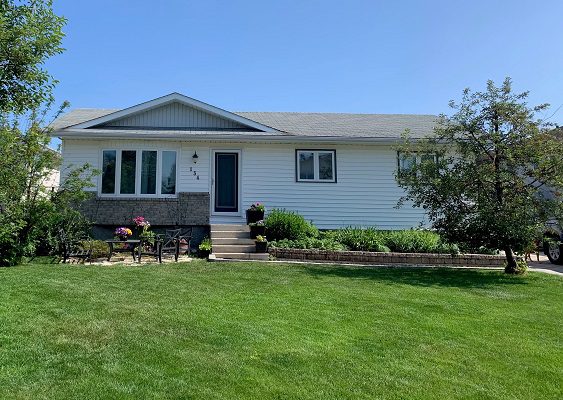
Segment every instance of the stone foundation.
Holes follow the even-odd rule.
[[[165,229],[176,228],[192,228],[192,238],[191,247],[195,250],[205,236],[209,236],[210,200],[209,193],[189,192],[182,192],[175,198],[138,198],[100,197],[94,196],[82,204],[80,211],[93,223],[92,236],[96,239],[104,240],[112,238],[115,228],[122,226],[133,227],[133,217],[144,216],[151,224],[151,229],[157,233],[164,233]]]
[[[307,260],[334,262],[377,264],[416,265],[441,266],[489,267],[502,267],[506,259],[501,256],[474,254],[462,254],[458,255],[436,254],[408,253],[386,253],[370,252],[348,251],[335,251],[323,250],[301,249],[270,248],[269,253],[273,256],[280,259]]]
[[[132,225],[132,220],[137,216],[143,216],[156,226],[186,226],[209,225],[210,211],[210,198],[209,193],[187,192],[182,192],[175,198],[143,198],[93,197],[82,204],[81,211],[86,217],[96,225],[106,225],[115,226],[122,225],[127,226]]]

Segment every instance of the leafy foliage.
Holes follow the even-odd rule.
[[[530,108],[525,101],[528,93],[514,94],[508,77],[499,88],[489,81],[485,92],[472,92],[466,88],[459,105],[452,101],[450,105],[455,111],[451,117],[442,116],[439,124],[432,136],[424,140],[412,141],[406,133],[404,142],[398,149],[403,154],[436,154],[438,159],[428,159],[414,164],[406,170],[398,172],[396,176],[399,185],[407,191],[399,205],[409,200],[415,206],[424,208],[434,228],[449,242],[458,242],[469,248],[483,247],[504,250],[507,257],[507,272],[516,273],[517,267],[514,251],[521,252],[538,234],[548,217],[563,217],[563,158],[561,154],[561,143],[540,120],[535,119],[535,113],[545,109],[547,105]]]
[[[205,237],[201,242],[199,245],[199,250],[206,251],[211,251],[212,249],[212,244],[211,240],[207,237]]]
[[[25,1],[3,0],[0,3],[0,113],[10,113],[21,114],[30,109],[37,109],[42,103],[52,101],[52,90],[56,82],[43,67],[47,58],[62,52],[61,41],[64,36],[62,29],[66,22],[65,18],[57,16],[52,12],[52,0],[29,0]]]
[[[385,244],[381,232],[373,228],[367,228],[365,229],[348,227],[350,228],[346,228],[325,233],[325,237],[331,237],[336,241],[346,246],[349,250],[356,251],[390,252],[390,249]]]
[[[0,127],[0,204],[0,265],[11,265],[19,263],[23,256],[52,253],[60,249],[60,232],[64,231],[67,239],[74,240],[79,239],[86,234],[89,224],[78,210],[82,201],[89,195],[83,190],[92,185],[91,180],[94,173],[88,164],[66,172],[66,179],[55,193],[45,185],[51,174],[60,167],[60,155],[47,147],[50,140],[47,129],[41,127],[42,121],[37,113],[31,113],[27,129],[21,129],[17,119],[9,120],[4,118]]]
[[[278,241],[270,242],[271,247],[285,248],[306,249],[314,249],[329,250],[340,251],[347,250],[347,247],[331,238],[305,238],[296,240],[283,239]]]
[[[271,240],[275,241],[283,239],[296,240],[319,236],[318,235],[318,229],[312,224],[304,219],[304,217],[294,212],[277,209],[273,209],[265,220],[267,237]]]

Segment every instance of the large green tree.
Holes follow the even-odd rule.
[[[547,219],[563,216],[563,154],[561,143],[541,120],[536,119],[536,115],[548,106],[529,107],[526,102],[528,92],[516,94],[511,89],[511,81],[508,77],[499,88],[490,80],[485,91],[475,93],[466,88],[459,103],[450,102],[454,114],[441,117],[433,135],[421,140],[412,139],[406,133],[404,142],[399,148],[400,156],[406,161],[395,177],[406,193],[401,202],[410,201],[415,206],[424,208],[433,227],[449,240],[463,244],[470,249],[481,247],[504,250],[507,261],[506,273],[515,273],[519,271],[515,252],[521,252],[537,237]]]
[[[66,22],[65,18],[58,16],[52,11],[52,0],[30,0],[26,1],[10,0],[0,0],[0,113],[10,113],[21,114],[31,109],[37,109],[41,104],[52,100],[52,90],[56,82],[44,67],[45,61],[50,57],[62,52],[61,42],[64,35],[62,29]]]

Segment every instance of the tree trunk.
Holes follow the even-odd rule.
[[[512,250],[510,246],[506,246],[504,250],[506,255],[507,263],[506,267],[505,268],[505,273],[512,274],[516,274],[518,270],[517,267],[517,261]]]

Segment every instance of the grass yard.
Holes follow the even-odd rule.
[[[352,399],[371,398],[394,399],[563,399],[563,278],[533,272],[524,277],[505,276],[501,271],[406,269],[247,263],[207,263],[199,261],[185,264],[98,267],[94,266],[30,265],[0,269],[0,398],[97,399],[115,398],[286,399]]]

